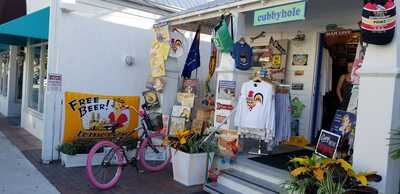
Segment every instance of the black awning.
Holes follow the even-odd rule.
[[[26,15],[27,9],[26,4],[26,0],[0,0],[0,24],[2,24],[12,20],[19,17]]]

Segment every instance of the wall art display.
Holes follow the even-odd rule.
[[[171,48],[169,54],[170,57],[177,58],[182,57],[185,53],[188,46],[187,43],[187,41],[183,33],[182,33],[176,29],[174,29],[170,34],[170,46]]]
[[[149,90],[144,92],[143,91],[143,95],[145,102],[145,106],[149,109],[156,109],[160,107],[160,105],[157,93],[155,93],[157,92],[153,90]]]
[[[355,130],[356,124],[356,115],[352,113],[343,111],[342,110],[338,110],[336,113],[331,126],[331,131],[340,135],[344,136],[350,134]]]
[[[323,157],[332,158],[334,158],[340,141],[341,136],[331,132],[324,130],[322,130],[315,150],[315,153]]]
[[[235,93],[236,87],[236,81],[220,80],[218,86],[218,97],[219,99],[230,100],[234,100],[236,95]]]
[[[291,88],[293,90],[304,90],[304,83],[292,83]]]
[[[172,116],[177,117],[182,117],[186,119],[187,120],[191,119],[190,118],[191,112],[191,108],[187,106],[178,105],[174,105],[173,108],[172,112]]]
[[[154,77],[156,78],[151,78],[147,81],[146,86],[146,88],[150,90],[154,90],[158,92],[162,92],[162,91],[164,88],[165,84],[165,80],[161,77]]]
[[[186,128],[186,119],[181,117],[176,117],[172,116],[170,122],[170,127],[169,134],[172,135],[176,134],[176,131],[181,130],[185,130]]]
[[[218,147],[220,151],[220,152],[223,156],[227,156],[234,157],[236,156],[239,150],[239,133],[237,130],[221,129],[220,131],[219,129],[218,142]]]
[[[182,88],[182,92],[189,93],[196,93],[197,91],[198,84],[198,80],[194,79],[185,79],[184,81],[183,79]]]
[[[193,108],[195,99],[195,97],[194,93],[183,93],[181,92],[177,94],[177,100],[180,105],[186,106],[192,108]]]
[[[304,72],[305,74],[304,70],[296,70],[294,73],[295,76],[304,76]]]
[[[292,65],[295,66],[307,66],[308,62],[308,54],[294,54],[293,57]]]
[[[191,130],[195,133],[197,134],[201,134],[203,132],[204,126],[204,122],[203,120],[195,119],[192,122],[192,126]]]
[[[65,113],[65,118],[63,142],[70,142],[78,139],[99,138],[106,138],[112,136],[113,132],[120,133],[125,133],[138,126],[138,114],[132,110],[128,109],[127,106],[131,106],[139,110],[140,98],[139,96],[110,96],[72,92],[65,92],[65,105],[64,109]]]

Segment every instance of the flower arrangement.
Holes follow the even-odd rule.
[[[207,136],[206,134],[202,134],[196,133],[190,130],[176,130],[175,134],[168,136],[164,143],[169,145],[176,150],[191,154],[196,153],[214,152],[217,148],[215,141],[211,141],[206,143],[204,143],[204,141]]]
[[[337,194],[364,193],[375,193],[376,190],[368,186],[368,180],[374,180],[371,178],[377,178],[373,181],[379,181],[380,177],[375,172],[367,173],[356,173],[348,162],[342,159],[336,159],[320,158],[316,156],[309,157],[304,157],[293,158],[290,162],[291,164],[291,169],[289,179],[283,186],[289,193],[312,194],[320,194],[324,193]],[[357,191],[362,187],[364,192],[354,192],[356,189]]]

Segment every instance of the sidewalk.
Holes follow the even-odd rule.
[[[18,149],[15,145],[13,145],[0,131],[0,194],[25,194],[29,193],[46,194],[54,194],[59,193],[56,189],[28,160]]]
[[[157,173],[149,173],[147,172],[139,174],[131,167],[127,167],[123,173],[122,178],[115,188],[105,191],[101,191],[96,189],[91,186],[86,178],[84,167],[74,168],[66,168],[61,165],[59,161],[55,161],[49,164],[43,164],[41,160],[41,144],[39,140],[18,126],[19,121],[8,120],[0,116],[0,131],[3,135],[0,138],[0,194],[29,194],[33,193],[48,194],[55,194],[59,193],[64,194],[153,194],[208,194],[202,190],[202,186],[186,187],[174,181],[172,177],[172,170],[171,168],[166,171]],[[24,164],[30,166],[31,171],[18,167],[22,173],[29,172],[31,177],[37,180],[31,181],[16,177],[12,179],[7,177],[14,175],[17,168],[10,166],[11,165],[17,165],[14,159],[10,159],[8,155],[18,153],[18,157],[24,159]],[[15,186],[20,189],[24,187],[29,187],[29,193],[25,190],[18,192],[2,191],[4,185],[11,189]],[[53,190],[38,191],[45,185],[50,186]],[[2,158],[1,153],[7,151],[6,158]],[[37,178],[31,174],[39,174],[41,178]],[[37,182],[40,183],[37,188],[35,187]],[[31,173],[32,170],[36,173]]]

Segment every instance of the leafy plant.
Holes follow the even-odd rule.
[[[71,142],[67,142],[62,144],[57,147],[57,150],[63,153],[68,155],[85,154],[89,153],[90,149],[100,140],[89,139],[86,139],[82,140],[78,140]],[[128,138],[122,142],[121,141],[121,145],[126,147],[128,151],[129,150],[134,150],[137,146],[137,140],[133,138],[129,137],[131,138]],[[99,150],[100,153],[103,150]]]
[[[328,194],[326,193],[333,194],[343,194],[347,191],[346,190],[344,187],[344,182],[345,184],[346,180],[336,182],[333,177],[333,173],[330,171],[329,170],[326,174],[326,178],[319,183],[318,182],[318,187],[317,194]]]
[[[290,179],[283,185],[284,189],[290,192],[309,194],[318,194],[322,193],[339,194],[344,193],[346,190],[360,186],[360,185],[365,186],[368,184],[367,176],[376,173],[357,173],[352,169],[352,165],[342,159],[334,159],[320,158],[316,156],[308,157],[302,157],[294,158],[291,160]]]
[[[216,141],[211,141],[207,143],[203,143],[207,136],[208,135],[195,133],[189,130],[177,130],[175,134],[167,137],[167,138],[164,143],[169,145],[173,148],[180,151],[191,154],[196,153],[215,152],[217,149]]]
[[[392,142],[388,145],[392,148],[391,149],[390,153],[392,158],[398,160],[396,159],[400,159],[400,129],[396,129],[395,131],[394,129],[392,133],[391,131],[391,135],[393,135],[388,139]]]

